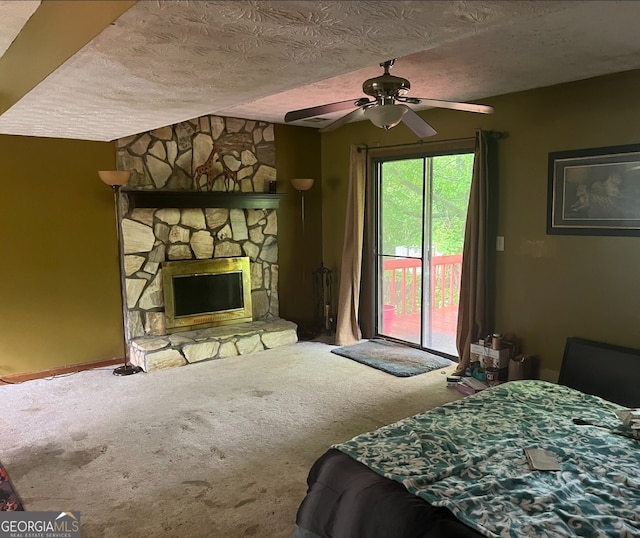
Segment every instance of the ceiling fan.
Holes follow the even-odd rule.
[[[382,75],[366,80],[362,85],[363,92],[373,98],[365,97],[337,102],[288,112],[283,119],[287,123],[294,121],[349,109],[355,106],[357,108],[321,129],[321,132],[333,131],[347,122],[359,120],[365,118],[370,120],[375,126],[388,130],[402,122],[421,138],[435,135],[436,131],[415,112],[409,105],[421,104],[433,107],[488,114],[493,113],[494,109],[486,105],[413,97],[406,96],[410,86],[409,81],[405,78],[394,76],[389,73],[390,68],[395,64],[395,58],[379,64],[385,69]]]

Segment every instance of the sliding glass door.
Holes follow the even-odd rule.
[[[473,164],[473,152],[466,151],[449,154],[422,154],[373,160],[374,178],[376,190],[376,225],[377,245],[375,257],[376,283],[377,334],[449,355],[457,356],[455,341],[460,277],[464,232]]]

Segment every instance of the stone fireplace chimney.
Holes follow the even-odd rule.
[[[274,131],[273,124],[213,116],[207,116],[122,139],[117,142],[118,169],[131,171],[130,181],[122,188],[119,210],[123,244],[126,291],[126,339],[129,344],[140,338],[164,335],[164,296],[162,286],[162,262],[181,260],[201,260],[245,256],[250,259],[252,315],[254,321],[262,322],[279,319],[277,217],[272,195],[267,194],[269,182],[276,181]],[[139,203],[144,194],[146,203]]]

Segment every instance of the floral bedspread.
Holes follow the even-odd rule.
[[[349,455],[381,475],[402,483],[409,491],[434,505],[448,508],[459,520],[488,537],[548,537],[573,536],[596,537],[625,537],[640,536],[640,443],[613,413],[620,406],[566,387],[540,381],[518,381],[505,383],[466,398],[402,420],[333,447]],[[524,453],[524,448],[542,448],[555,453],[560,461],[562,471],[531,471]],[[574,419],[590,424],[574,424]]]

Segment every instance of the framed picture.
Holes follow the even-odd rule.
[[[548,168],[548,200],[547,233],[569,235],[597,235],[640,236],[640,144],[555,152],[549,153]]]

